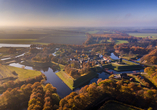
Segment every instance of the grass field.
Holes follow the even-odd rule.
[[[115,101],[110,100],[107,102],[102,106],[101,106],[99,110],[143,110],[143,109],[132,106],[125,104]]]
[[[143,37],[144,38],[148,36],[152,36],[152,39],[157,39],[157,33],[127,33],[130,35],[137,37]]]
[[[7,78],[9,77],[13,77],[14,79],[14,81],[21,80],[19,81],[23,81],[29,78],[34,78],[39,75],[41,75],[41,72],[40,71],[30,70],[19,68],[10,66],[2,65],[0,67],[0,86],[4,83],[10,80],[10,79]],[[15,71],[18,75],[15,75],[11,72]]]
[[[115,43],[118,44],[124,43],[128,43],[128,41],[126,40],[115,40]]]
[[[126,40],[115,40],[116,45],[117,44],[128,43],[128,41]],[[109,40],[106,41],[109,43],[111,43],[111,41]],[[101,43],[101,42],[102,41],[98,42]]]

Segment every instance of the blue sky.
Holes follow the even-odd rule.
[[[0,26],[17,26],[38,27],[42,26],[46,27],[61,26],[83,27],[81,26],[92,27],[137,27],[135,26],[142,27],[152,27],[157,26],[157,0],[0,0]]]

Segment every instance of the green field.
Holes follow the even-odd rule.
[[[129,35],[137,37],[143,37],[144,38],[148,36],[152,36],[152,39],[157,39],[157,33],[128,33]]]
[[[114,40],[116,44],[128,43],[128,41],[126,40]],[[111,43],[111,41],[109,40],[106,41],[109,43]],[[102,41],[98,42],[101,43],[101,42]]]
[[[41,72],[40,71],[30,70],[20,68],[9,66],[4,65],[0,65],[0,86],[4,84],[2,83],[4,83],[10,80],[9,77],[13,77],[13,81],[19,81],[17,80],[23,81],[29,78],[34,78],[39,75],[41,75]],[[17,74],[18,75],[15,75],[11,72],[15,71]]]
[[[128,43],[128,41],[126,40],[115,40],[115,43],[118,44],[124,43]]]
[[[111,101],[106,102],[103,106],[99,107],[101,108],[97,110],[143,110],[143,109],[132,106],[125,104],[115,101],[109,100]]]

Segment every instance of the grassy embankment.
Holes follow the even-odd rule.
[[[111,100],[107,101],[103,106],[101,106],[99,110],[144,110],[142,109],[131,105],[125,104],[124,103],[113,100]]]
[[[150,78],[150,75],[148,74],[143,74],[141,75],[147,79],[157,87],[157,83],[154,79]]]
[[[134,81],[135,84],[139,84],[139,83],[143,85],[141,86],[146,86],[136,75],[130,74],[126,74],[129,76],[135,79],[135,83]]]
[[[104,68],[112,69],[116,71],[125,71],[138,70],[143,69],[143,67],[142,66],[135,63],[129,61],[123,60],[123,63],[126,63],[124,64],[119,64],[115,62],[115,63],[108,64],[104,64],[103,67]]]
[[[88,73],[86,73],[78,78],[76,79],[75,79],[69,75],[67,74],[63,71],[64,67],[64,65],[59,64],[60,70],[60,71],[55,74],[72,90],[80,86],[89,81],[93,78],[97,76],[97,72],[94,72],[94,71],[87,74]]]
[[[15,82],[19,80],[19,81],[23,81],[29,78],[35,78],[37,76],[41,75],[41,72],[40,71],[30,70],[20,68],[9,66],[4,65],[0,65],[0,86],[1,86],[8,81],[13,80]],[[17,72],[15,73],[17,74],[13,74],[13,71]]]
[[[72,90],[80,86],[89,81],[97,75],[97,73],[91,72],[93,73],[85,74],[82,76],[76,79],[73,78],[67,74],[63,71],[62,70],[56,73],[56,74],[68,87]]]

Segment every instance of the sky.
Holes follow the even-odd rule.
[[[157,0],[0,0],[0,26],[5,26],[5,27],[9,26],[26,27],[63,27],[61,26],[68,27],[145,27],[153,27],[157,26]]]

